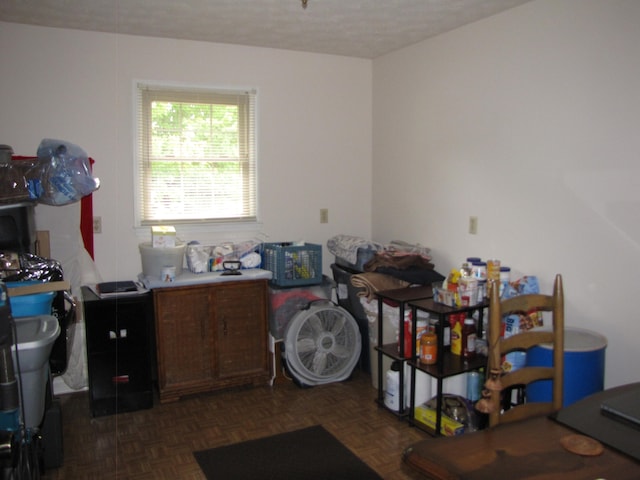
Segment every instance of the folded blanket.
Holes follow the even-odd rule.
[[[343,259],[350,263],[355,264],[357,261],[358,248],[369,248],[378,251],[384,249],[383,245],[376,242],[366,240],[362,238],[348,235],[341,234],[333,237],[328,240],[327,243],[328,250],[334,255]]]
[[[428,259],[421,255],[413,254],[400,254],[376,253],[373,258],[364,265],[365,271],[370,272],[375,271],[381,267],[389,267],[401,270],[413,268],[432,270],[434,266]]]
[[[369,300],[374,300],[376,292],[380,291],[406,287],[410,285],[410,283],[393,277],[388,275],[372,272],[367,272],[359,274],[352,275],[350,280],[353,286],[359,288],[363,289],[357,293],[359,297],[365,297]]]

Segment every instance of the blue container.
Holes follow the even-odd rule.
[[[589,395],[603,390],[604,382],[606,338],[602,335],[589,330],[571,327],[565,327],[565,334],[563,397],[563,406],[567,406]],[[530,383],[526,388],[527,400],[534,402],[548,402],[552,400],[552,382],[547,380]],[[551,366],[553,349],[550,344],[533,347],[527,353],[526,366]]]
[[[9,299],[12,315],[14,318],[40,315],[50,315],[52,311],[52,302],[56,292],[45,292],[43,293],[15,296],[10,296]],[[7,288],[26,286],[43,282],[33,281],[25,281],[23,282],[6,282]]]
[[[263,268],[274,273],[271,281],[272,285],[287,287],[292,286],[315,285],[322,283],[323,274],[322,269],[322,245],[306,243],[302,245],[294,245],[291,241],[282,243],[264,243],[262,251],[262,262]]]

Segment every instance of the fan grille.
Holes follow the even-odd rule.
[[[347,311],[340,307],[333,305],[327,306],[313,306],[297,313],[288,325],[285,337],[285,346],[286,358],[293,375],[300,381],[310,385],[340,381],[349,377],[359,358],[361,349],[361,338],[357,323]]]

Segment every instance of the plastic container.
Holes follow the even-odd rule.
[[[478,261],[472,263],[472,275],[480,280],[487,280],[487,266],[486,262]]]
[[[355,264],[350,262],[345,259],[338,256],[335,257],[335,262],[337,265],[361,272],[364,272],[364,265],[374,258],[375,254],[377,250],[371,247],[359,247],[357,250],[357,259]]]
[[[604,390],[605,353],[607,339],[602,335],[589,330],[572,327],[565,327],[564,377],[563,386],[563,406],[567,406],[589,395]],[[549,344],[532,347],[526,354],[526,366],[552,366],[553,347]],[[537,402],[547,402],[552,400],[552,382],[547,380],[530,383],[527,387],[526,392],[528,401]]]
[[[443,287],[443,282],[432,282],[433,301],[437,303],[443,304],[453,308],[460,306],[459,296],[457,292],[451,291]]]
[[[469,277],[461,277],[459,287],[454,291],[443,287],[443,282],[436,282],[432,283],[433,301],[454,308],[462,306],[473,306],[477,304],[479,295],[478,290],[480,282],[475,278]]]
[[[404,324],[404,347],[403,352],[404,358],[411,358],[415,355],[419,355],[420,351],[420,338],[428,331],[429,323],[429,314],[426,312],[418,311],[418,317],[416,321],[416,351],[414,355],[412,355],[411,350],[413,340],[411,328],[412,328],[412,321],[409,319],[405,319]]]
[[[487,273],[487,280],[491,280],[500,281],[500,260],[496,259],[490,259],[486,261]]]
[[[321,284],[317,285],[287,288],[269,285],[269,301],[270,307],[269,314],[270,334],[277,340],[284,340],[284,334],[289,323],[295,314],[302,309],[307,307],[313,300],[324,299],[331,300],[333,283],[329,277],[324,276]],[[360,319],[354,317],[360,326]],[[349,308],[342,306],[349,311]]]
[[[262,260],[263,268],[273,273],[271,283],[280,286],[294,286],[318,284],[322,282],[322,245],[307,243],[303,245],[294,245],[291,241],[282,243],[263,243],[263,256]]]
[[[510,277],[511,272],[511,268],[507,266],[501,266],[500,269],[500,296],[502,297],[504,290],[509,284],[511,280]]]
[[[15,318],[39,315],[50,315],[52,312],[52,303],[56,292],[44,292],[35,294],[12,296],[8,297],[11,308],[12,316]],[[37,281],[25,281],[23,282],[5,282],[8,289],[42,283]]]
[[[384,372],[389,369],[392,364],[392,359],[386,355],[382,355],[382,363],[379,367],[377,347],[378,341],[378,336],[379,320],[378,314],[372,314],[371,310],[368,310],[367,320],[368,326],[369,360],[369,369],[372,385],[375,389],[381,388],[386,391],[386,376],[382,377],[383,385],[378,385],[378,377],[377,372],[380,367]],[[399,331],[399,324],[393,321],[398,322],[399,317],[399,313],[391,313],[392,308],[388,305],[384,305],[384,312],[382,320],[382,337],[381,341],[382,345],[391,344],[398,341]],[[405,309],[405,317],[400,325],[403,325],[408,320],[410,313],[410,309]],[[372,302],[377,311],[376,302]],[[409,378],[405,375],[405,380]],[[409,383],[405,381],[405,386]]]
[[[393,362],[390,368],[386,373],[386,388],[384,402],[388,409],[398,412],[400,408],[400,403],[399,399],[400,395],[399,382],[399,371],[401,367],[400,362]]]
[[[162,271],[163,267],[171,266],[175,267],[175,277],[182,275],[186,246],[185,244],[180,244],[174,247],[153,248],[150,242],[138,244],[141,256],[143,274],[147,277],[158,279],[162,279]]]
[[[362,290],[362,287],[356,287],[351,282],[352,273],[336,264],[332,264],[331,267],[335,284],[335,293],[339,305],[348,310],[358,322],[362,338],[361,365],[362,370],[368,373],[377,371],[377,352],[374,348],[377,343],[377,315],[375,316],[376,321],[370,323],[367,315],[360,300],[358,293]],[[395,333],[393,328],[384,324],[383,334],[385,335],[384,343],[391,343],[395,338]],[[377,389],[378,385],[377,383],[378,375],[371,375],[373,386]]]
[[[475,344],[477,336],[476,332],[475,321],[473,318],[469,317],[464,320],[462,330],[461,351],[462,357],[466,359],[470,359],[475,357]]]
[[[467,372],[466,397],[469,401],[474,402],[478,401],[481,397],[482,387],[483,389],[482,381],[483,379],[480,373],[476,371]]]
[[[421,338],[420,345],[420,356],[419,354],[420,363],[427,365],[434,365],[437,361],[437,338],[435,333],[428,332],[424,334]]]
[[[60,327],[56,317],[49,315],[40,315],[16,319],[17,352],[18,350],[19,370],[16,358],[16,347],[12,346],[12,353],[16,376],[20,373],[19,379],[23,394],[23,402],[25,414],[24,422],[27,428],[38,427],[43,419],[46,395],[46,388],[49,377],[49,357],[55,341],[60,333]]]
[[[462,277],[471,277],[473,272],[472,273],[471,264],[468,262],[464,262],[461,267],[460,269],[460,273]]]

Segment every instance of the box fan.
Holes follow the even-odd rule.
[[[359,359],[361,351],[361,336],[357,322],[345,309],[336,305],[331,301],[322,299],[312,302],[293,316],[285,331],[285,349],[284,353],[287,367],[294,379],[304,386],[312,386],[345,380],[350,376]]]

